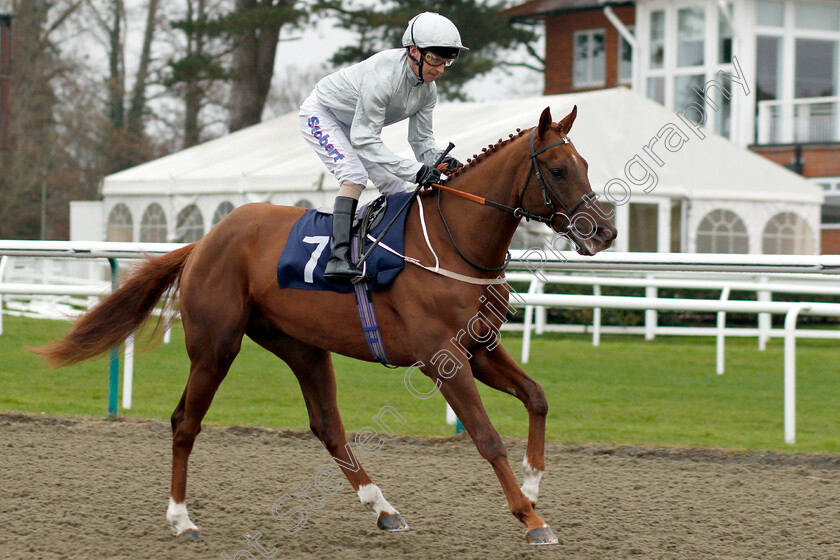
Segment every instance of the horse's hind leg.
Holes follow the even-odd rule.
[[[362,503],[372,510],[377,516],[377,525],[380,529],[392,531],[403,531],[409,528],[399,513],[384,497],[380,489],[370,478],[358,461],[346,439],[345,430],[339,413],[336,395],[336,383],[331,356],[329,352],[306,344],[253,322],[246,333],[260,345],[274,353],[289,365],[299,382],[308,411],[311,431],[318,437],[353,487]]]
[[[219,386],[225,377],[235,357],[239,351],[245,326],[235,325],[232,319],[226,326],[221,314],[217,314],[213,317],[203,317],[201,325],[212,325],[208,327],[202,326],[186,312],[182,312],[188,353],[191,360],[191,368],[186,388],[171,418],[173,433],[173,453],[171,493],[166,516],[176,536],[199,537],[198,527],[190,520],[185,502],[188,461],[195,439],[201,429],[201,423]]]
[[[525,373],[522,369],[503,347],[498,346],[491,351],[484,348],[476,350],[470,361],[474,377],[483,383],[497,390],[508,393],[521,400],[529,414],[529,429],[526,453],[523,459],[524,479],[521,489],[534,506],[537,502],[540,481],[545,470],[544,450],[546,417],[548,410],[548,402],[540,385]]]

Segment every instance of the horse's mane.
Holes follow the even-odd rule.
[[[481,150],[480,154],[473,154],[471,158],[467,158],[465,165],[461,167],[446,171],[450,179],[458,176],[470,170],[476,166],[487,157],[501,148],[511,143],[526,133],[530,131],[530,129],[523,130],[517,127],[516,134],[509,134],[508,139],[504,139],[500,138],[496,144],[491,144]]]

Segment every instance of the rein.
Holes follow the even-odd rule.
[[[589,200],[598,196],[593,192],[586,193],[569,209],[562,200],[546,183],[536,158],[539,154],[559,145],[566,144],[570,142],[567,136],[554,143],[535,150],[534,143],[536,128],[530,132],[529,145],[531,164],[521,195],[519,206],[515,208],[496,202],[437,183],[432,183],[430,186],[438,190],[437,202],[439,214],[452,244],[462,259],[476,269],[487,272],[498,272],[507,268],[511,257],[509,250],[501,267],[484,267],[473,262],[465,256],[458,246],[444,217],[440,205],[441,191],[445,191],[470,201],[510,213],[517,218],[524,218],[528,221],[533,220],[550,226],[557,215],[565,217],[564,232],[571,230],[571,222],[570,215]],[[545,205],[551,207],[552,213],[549,217],[537,215],[525,209],[522,203],[527,188],[529,184],[532,170],[536,176],[542,192]],[[555,198],[563,211],[558,212],[554,202]]]

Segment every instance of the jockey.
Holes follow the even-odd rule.
[[[432,128],[432,113],[437,100],[435,81],[466,47],[462,45],[459,31],[449,19],[436,13],[424,12],[411,19],[402,38],[403,49],[393,49],[380,52],[361,62],[322,78],[301,107],[299,121],[303,136],[341,185],[334,204],[331,254],[323,276],[330,281],[347,282],[359,276],[360,272],[350,261],[350,231],[359,198],[369,179],[385,196],[405,191],[408,183],[429,184],[440,180],[441,172],[432,166],[443,151],[436,146]],[[380,136],[383,127],[409,118],[408,141],[418,161],[399,157],[384,145]],[[453,167],[461,164],[448,155],[443,161]]]

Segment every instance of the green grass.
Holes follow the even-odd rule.
[[[550,335],[534,339],[527,372],[544,386],[550,405],[547,434],[550,440],[572,443],[616,443],[711,447],[792,452],[840,453],[840,387],[836,375],[840,344],[830,340],[799,340],[797,348],[797,444],[789,446],[783,443],[783,341],[773,339],[765,352],[758,351],[755,339],[727,339],[725,376],[715,375],[715,347],[713,338],[660,338],[654,342],[626,336],[605,337],[598,348],[592,347],[588,336]],[[69,328],[66,322],[24,319],[6,316],[0,343],[0,411],[59,416],[106,416],[108,393],[108,358],[58,370],[46,370],[39,358],[24,351],[26,345],[37,346],[62,335]],[[272,355],[246,340],[205,421],[222,425],[255,425],[307,429],[308,422],[300,391],[290,370]],[[413,435],[450,435],[454,429],[444,423],[444,402],[439,395],[427,400],[416,399],[404,388],[404,369],[394,370],[335,356],[340,406],[346,428],[351,431],[373,425],[371,418],[386,404],[396,408],[407,421],[396,432]],[[180,327],[174,328],[172,342],[136,355],[133,409],[119,412],[121,416],[168,419],[185,385],[189,367]],[[480,386],[487,411],[501,435],[521,438],[527,436],[527,414],[517,399]],[[519,357],[521,334],[503,333],[508,351]],[[421,391],[432,386],[419,373],[412,379]]]

